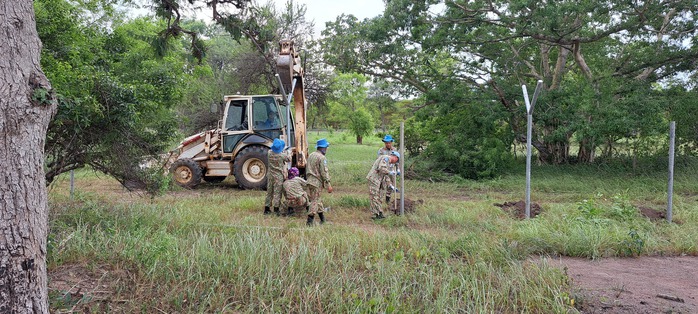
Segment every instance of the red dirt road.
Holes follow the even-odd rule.
[[[564,257],[557,259],[549,259],[548,263],[565,268],[575,290],[576,306],[582,313],[698,313],[698,257],[678,257],[607,258],[594,261],[586,259]]]

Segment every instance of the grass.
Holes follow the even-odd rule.
[[[425,200],[415,213],[402,217],[393,216],[376,223],[369,219],[366,175],[381,141],[377,138],[364,138],[364,145],[353,144],[351,135],[312,132],[310,140],[327,137],[331,144],[328,157],[335,193],[323,195],[330,223],[312,228],[304,227],[304,219],[261,216],[264,192],[236,190],[228,180],[217,186],[205,185],[193,191],[175,190],[155,199],[125,192],[112,180],[83,170],[76,173],[76,196],[69,199],[67,179],[63,178],[50,190],[49,274],[59,274],[62,268],[79,269],[83,280],[60,290],[52,290],[51,305],[54,313],[79,308],[94,312],[241,313],[275,312],[359,313],[490,312],[513,313],[575,313],[569,280],[562,270],[542,262],[532,262],[532,255],[563,255],[596,258],[618,256],[698,254],[695,240],[698,235],[698,173],[687,168],[676,169],[674,218],[682,224],[651,221],[639,215],[635,207],[642,205],[661,209],[666,201],[666,175],[656,170],[637,175],[596,167],[533,167],[533,199],[545,209],[537,219],[518,221],[491,204],[523,199],[523,167],[493,180],[449,183],[406,181],[408,198]],[[107,287],[78,290],[77,286],[97,279],[98,270],[109,270]]]

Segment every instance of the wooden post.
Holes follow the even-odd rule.
[[[673,207],[673,192],[674,170],[674,166],[675,144],[675,136],[676,122],[671,120],[670,124],[670,128],[669,157],[669,167],[668,190],[668,197],[667,212],[666,217],[668,222],[672,223]]]

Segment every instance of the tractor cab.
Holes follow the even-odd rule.
[[[278,95],[266,95],[244,96],[225,96],[226,104],[222,124],[221,133],[223,140],[222,146],[224,155],[234,155],[247,144],[254,143],[269,147],[275,138],[281,138],[290,147],[294,146],[293,135],[289,144],[287,130],[287,109],[285,104]],[[293,123],[291,123],[291,133],[293,134]]]

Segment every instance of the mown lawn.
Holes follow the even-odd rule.
[[[424,201],[414,212],[402,217],[392,215],[380,222],[371,221],[365,176],[381,144],[378,138],[365,139],[364,145],[351,144],[352,136],[340,133],[310,133],[311,141],[327,136],[332,144],[327,155],[336,192],[324,196],[329,224],[307,228],[303,217],[270,217],[261,215],[265,192],[237,190],[231,177],[220,185],[204,185],[192,191],[176,188],[157,198],[124,191],[115,181],[87,170],[76,173],[76,195],[70,200],[67,175],[50,188],[49,282],[52,311],[207,313],[309,312],[316,313],[432,313],[455,312],[480,313],[573,313],[575,294],[564,271],[531,257],[540,255],[589,257],[698,254],[698,165],[686,161],[676,168],[674,207],[674,224],[647,219],[638,213],[639,205],[662,210],[666,204],[666,171],[659,166],[636,174],[616,168],[596,167],[533,167],[532,200],[543,207],[543,213],[534,219],[520,221],[493,204],[524,199],[524,165],[499,178],[482,181],[454,180],[450,183],[406,181],[407,198]]]

